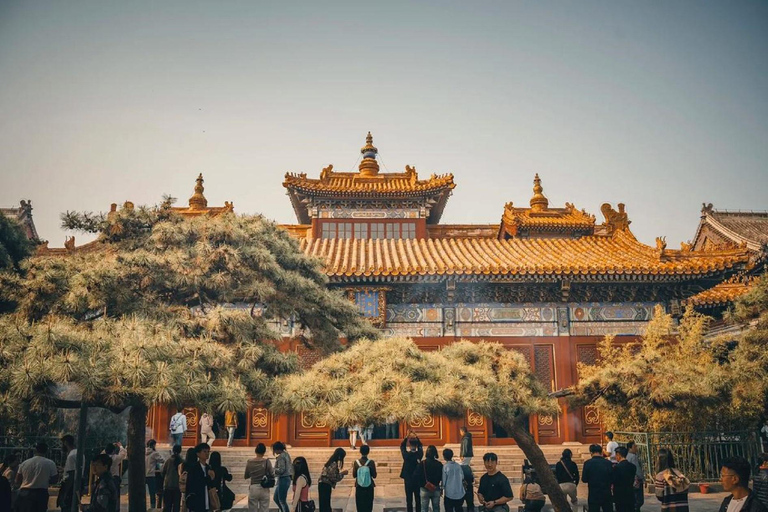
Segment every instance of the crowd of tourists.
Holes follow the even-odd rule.
[[[482,456],[485,472],[476,484],[470,464],[474,456],[471,434],[462,426],[459,453],[445,447],[439,457],[437,447],[430,445],[425,448],[416,434],[410,431],[400,444],[401,470],[407,512],[441,512],[475,512],[475,498],[484,512],[510,512],[509,504],[514,497],[510,479],[498,469],[498,456],[490,451]],[[221,455],[205,441],[187,449],[183,457],[181,444],[173,444],[167,459],[158,451],[155,440],[149,440],[145,450],[146,479],[150,508],[160,508],[165,512],[219,512],[232,509],[236,496],[227,485],[234,477],[223,464]],[[588,487],[587,512],[639,512],[643,506],[645,476],[634,443],[619,446],[608,431],[606,446],[590,445],[590,459],[584,462],[581,474],[570,449],[565,449],[554,468],[554,477],[572,504],[578,504],[577,487],[580,481]],[[66,458],[61,471],[48,456],[49,446],[38,442],[33,456],[22,462],[18,454],[8,455],[0,466],[0,511],[47,512],[50,486],[62,479],[56,505],[64,512],[70,512],[75,492],[74,481],[77,453],[73,436],[67,435],[61,439]],[[248,507],[249,512],[268,512],[271,498],[280,512],[316,512],[311,490],[314,481],[304,456],[292,459],[284,443],[276,442],[271,447],[274,463],[267,456],[267,447],[260,442],[255,449],[255,457],[248,460],[243,477],[249,482]],[[316,483],[319,512],[331,512],[331,498],[336,485],[349,475],[353,479],[356,511],[372,512],[375,495],[377,467],[369,445],[363,444],[349,468],[345,468],[347,450],[338,447],[323,465]],[[768,454],[763,454],[760,467],[754,477],[751,491],[749,485],[752,469],[747,459],[736,457],[722,461],[720,479],[724,491],[731,493],[722,502],[719,512],[768,512]],[[118,442],[109,444],[90,462],[91,474],[90,503],[83,508],[88,512],[120,512],[121,463],[126,459],[126,449]],[[660,449],[656,460],[657,472],[653,481],[662,512],[687,512],[690,481],[676,466],[671,450]],[[546,496],[536,472],[526,461],[519,496],[524,512],[540,512],[546,503]]]

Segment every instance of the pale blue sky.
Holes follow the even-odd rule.
[[[722,209],[768,210],[768,1],[435,2],[71,1],[0,1],[0,206],[13,206],[22,198],[31,198],[40,235],[61,247],[65,234],[59,227],[59,213],[67,209],[105,211],[112,202],[156,203],[167,192],[186,202],[198,173],[203,171],[210,205],[233,201],[238,213],[260,212],[280,222],[296,222],[281,182],[286,170],[316,175],[331,162],[336,170],[351,170],[369,129],[389,171],[401,171],[409,163],[422,174],[453,172],[457,186],[442,218],[445,223],[498,223],[505,201],[528,205],[534,172],[540,173],[551,207],[570,202],[598,216],[601,202],[625,202],[634,233],[646,244],[665,234],[671,247],[693,236],[704,200]]]

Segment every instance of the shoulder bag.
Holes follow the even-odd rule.
[[[578,482],[576,482],[573,476],[566,466],[562,460],[560,460],[560,463],[565,470],[572,482],[572,483],[576,483],[578,486]]]
[[[260,482],[261,487],[266,488],[271,488],[275,486],[276,480],[274,474],[270,475],[267,470],[268,465],[268,461],[266,458],[264,461],[264,469],[265,473]]]
[[[428,480],[427,476],[426,467],[426,459],[422,462],[425,480],[425,484],[424,487],[427,491],[431,493],[436,491],[437,490],[437,486]]]

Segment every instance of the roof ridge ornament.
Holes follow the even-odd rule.
[[[631,223],[625,210],[625,203],[618,203],[618,211],[613,209],[610,203],[604,203],[601,207],[601,211],[605,218],[604,226],[608,229],[608,233],[612,234],[620,230],[629,231],[629,224]]]
[[[207,200],[204,195],[204,185],[203,187],[204,180],[201,172],[196,180],[196,184],[194,188],[194,193],[189,199],[189,208],[192,210],[201,210],[207,208]]]
[[[534,194],[530,201],[531,210],[534,212],[541,212],[547,210],[548,206],[548,200],[543,194],[543,188],[541,185],[541,180],[537,172],[534,179],[534,186],[533,188]]]
[[[377,148],[373,144],[373,138],[371,132],[369,131],[366,137],[366,145],[361,148],[362,160],[359,166],[359,171],[362,176],[367,177],[373,177],[378,175],[379,167],[376,157],[378,152]]]

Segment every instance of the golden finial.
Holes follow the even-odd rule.
[[[548,200],[543,194],[543,188],[541,185],[541,180],[536,172],[534,180],[534,189],[533,187],[534,194],[530,201],[531,211],[538,212],[546,210],[548,207]]]
[[[379,167],[376,157],[378,152],[377,148],[373,146],[373,138],[371,132],[369,131],[366,137],[366,145],[361,148],[361,153],[363,156],[362,160],[359,166],[359,170],[361,175],[369,177],[378,175]]]
[[[201,210],[207,208],[207,200],[203,194],[204,190],[203,183],[204,182],[203,177],[201,172],[196,180],[196,184],[194,188],[194,194],[190,197],[189,202],[189,208],[192,210]]]

